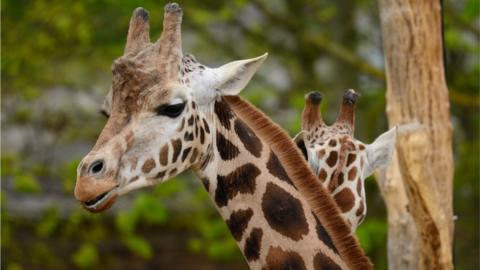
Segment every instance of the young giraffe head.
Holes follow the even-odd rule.
[[[345,91],[339,115],[334,125],[328,126],[322,120],[319,108],[322,98],[321,94],[317,92],[311,92],[306,97],[306,102],[302,117],[302,131],[295,139],[296,143],[301,148],[311,167],[317,174],[319,179],[331,193],[342,211],[345,218],[354,230],[364,219],[366,212],[366,202],[364,186],[364,180],[376,169],[388,164],[392,156],[396,138],[396,127],[379,136],[372,144],[366,145],[353,137],[355,116],[355,108],[358,95],[353,89]]]
[[[218,68],[210,68],[198,63],[192,55],[182,56],[181,33],[182,10],[177,3],[166,4],[163,25],[163,31],[158,41],[151,43],[149,37],[149,16],[147,11],[139,7],[132,13],[124,55],[114,61],[112,69],[113,77],[112,86],[103,104],[103,110],[109,118],[94,147],[83,159],[78,167],[75,196],[87,210],[94,212],[102,211],[110,207],[118,196],[139,188],[164,181],[193,166],[202,167],[208,162],[212,151],[211,121],[214,101],[223,95],[236,95],[242,90],[265,59],[267,54],[251,59],[232,62]]]

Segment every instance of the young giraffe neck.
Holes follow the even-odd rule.
[[[208,157],[209,162],[195,169],[231,231],[251,269],[280,269],[284,266],[291,266],[297,269],[323,269],[329,267],[333,269],[367,269],[370,265],[368,259],[363,254],[354,237],[350,235],[348,227],[337,213],[332,217],[334,221],[322,220],[325,216],[319,218],[311,204],[301,192],[298,177],[285,162],[281,152],[252,121],[259,120],[265,116],[257,111],[248,103],[237,97],[228,97],[216,102],[212,119],[217,130],[211,132],[214,138],[212,156]],[[297,155],[304,164],[296,164],[309,172],[308,167],[292,144],[290,156]],[[283,135],[289,140],[287,134],[280,134],[277,130],[272,130],[277,140],[281,140]],[[254,113],[249,115],[239,107],[246,107],[252,109]],[[330,199],[326,204],[331,203],[329,211],[336,210],[334,202]],[[268,120],[264,125],[275,125]],[[332,231],[333,223],[336,227]]]

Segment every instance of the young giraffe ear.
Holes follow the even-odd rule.
[[[268,52],[258,57],[250,59],[234,61],[215,69],[216,75],[219,81],[216,87],[222,95],[238,95],[244,88],[258,69],[268,56]]]
[[[390,162],[392,158],[394,149],[395,149],[397,131],[397,127],[393,127],[393,128],[379,136],[374,142],[366,147],[366,159],[365,169],[363,173],[363,178],[370,176],[374,170],[387,166]]]

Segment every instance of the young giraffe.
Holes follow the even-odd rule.
[[[345,92],[340,112],[336,122],[328,127],[322,120],[319,108],[322,98],[321,94],[317,92],[311,92],[306,97],[306,102],[302,117],[302,132],[294,139],[303,152],[309,163],[311,168],[316,172],[321,183],[330,191],[341,210],[343,216],[351,226],[353,232],[363,220],[366,214],[366,200],[364,186],[364,180],[376,169],[387,165],[391,161],[396,139],[396,127],[379,136],[371,145],[365,145],[353,137],[354,130],[355,108],[358,95],[354,90],[350,89]]]
[[[108,209],[119,196],[135,189],[163,182],[190,168],[199,176],[242,251],[251,269],[371,269],[371,264],[359,246],[331,196],[320,184],[297,148],[285,132],[255,108],[236,95],[242,90],[265,59],[266,55],[251,59],[232,62],[218,68],[209,68],[198,63],[193,56],[182,56],[180,30],[183,10],[176,3],[166,4],[162,35],[154,44],[149,42],[148,14],[142,7],[135,10],[131,20],[124,55],[114,62],[112,86],[102,108],[109,118],[94,147],[78,166],[75,196],[88,211],[99,212]]]

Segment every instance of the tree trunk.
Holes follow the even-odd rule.
[[[452,130],[450,119],[448,93],[444,72],[441,18],[441,3],[437,0],[402,1],[390,0],[379,0],[379,7],[385,57],[387,81],[387,114],[390,126],[412,123],[420,123],[422,127],[407,133],[399,133],[397,140],[397,152],[391,166],[378,177],[381,191],[387,206],[389,225],[388,256],[390,269],[452,269],[453,214],[452,207],[453,164],[451,138]]]

